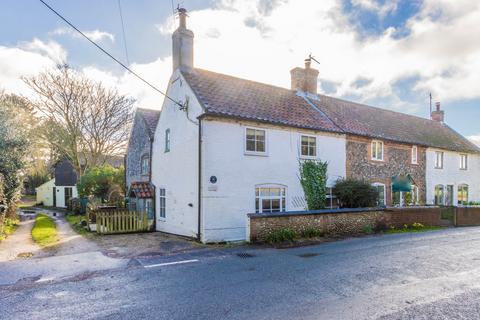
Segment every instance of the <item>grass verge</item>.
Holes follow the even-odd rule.
[[[93,237],[95,233],[90,232],[83,227],[85,226],[82,226],[82,221],[86,221],[86,216],[84,215],[66,215],[66,220],[67,220],[74,231],[79,234],[86,237]]]
[[[407,233],[411,233],[422,232],[437,230],[443,229],[443,227],[431,226],[422,226],[424,227],[416,228],[408,228],[394,229],[390,229],[385,231],[385,234]]]
[[[5,218],[5,223],[3,227],[3,232],[4,233],[0,234],[0,241],[4,240],[7,236],[11,234],[18,228],[19,224],[19,220],[15,219],[11,219],[7,218],[6,220]]]
[[[47,247],[56,244],[59,240],[54,220],[46,214],[38,214],[35,220],[34,226],[31,232],[33,240],[42,247]]]

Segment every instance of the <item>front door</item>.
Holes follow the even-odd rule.
[[[53,187],[53,207],[56,207],[56,187]]]
[[[447,185],[447,188],[445,198],[445,205],[449,206],[453,206],[453,198],[454,186],[452,185]]]

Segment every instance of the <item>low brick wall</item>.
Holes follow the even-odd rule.
[[[480,207],[459,207],[457,208],[456,209],[456,226],[480,226]]]
[[[445,208],[435,207],[415,208],[394,208],[384,209],[380,208],[368,209],[348,209],[292,212],[273,214],[249,214],[249,222],[250,242],[263,241],[268,234],[275,230],[285,228],[289,228],[300,234],[305,230],[309,228],[315,228],[323,231],[323,233],[331,235],[340,235],[357,234],[363,232],[366,225],[373,227],[382,224],[389,226],[401,227],[405,224],[411,224],[415,222],[421,223],[428,226],[440,226],[446,224],[442,220],[442,213]],[[480,211],[479,213],[479,223],[480,221]]]

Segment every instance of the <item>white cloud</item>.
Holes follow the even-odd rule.
[[[102,70],[92,66],[82,68],[81,72],[94,81],[98,81],[107,86],[117,89],[120,93],[131,97],[137,99],[137,105],[149,108],[160,109],[162,105],[164,97],[159,93],[150,87],[135,76],[126,71],[123,75],[117,76],[106,70]],[[163,59],[160,58],[150,63],[142,64],[135,64],[129,65],[131,69],[157,88],[165,92],[171,73],[172,63],[170,57]]]
[[[31,76],[47,69],[53,68],[59,63],[66,61],[67,53],[58,43],[52,41],[46,42],[36,39],[27,43],[23,43],[17,47],[10,47],[0,46],[0,88],[10,92],[19,94],[30,95],[30,91],[21,78],[23,76]]]
[[[473,135],[468,137],[468,139],[480,147],[480,133],[477,135]]]
[[[449,100],[480,98],[480,42],[471,39],[480,39],[480,3],[464,0],[455,1],[443,0],[425,0],[419,12],[407,22],[406,27],[411,32],[405,37],[400,39],[393,37],[396,30],[392,28],[385,31],[382,35],[361,40],[342,11],[340,0],[267,1],[263,0],[216,0],[210,9],[189,12],[188,27],[195,32],[195,65],[202,68],[289,88],[290,82],[289,69],[303,64],[303,59],[311,52],[320,62],[320,79],[333,85],[335,96],[354,96],[363,102],[379,99],[389,104],[382,106],[410,112],[424,106],[408,105],[393,86],[398,80],[416,76],[419,80],[413,88],[421,95],[431,91],[436,99],[442,100],[447,108]],[[0,59],[0,79],[18,74],[40,70],[38,66],[53,65],[67,56],[65,50],[54,41],[44,42],[36,39],[15,49],[0,47],[0,58],[8,54],[8,59]],[[89,66],[82,69],[85,74],[108,85],[117,86],[120,92],[135,96],[140,104],[149,107],[159,107],[163,98],[132,75],[126,74],[118,76],[107,71]],[[143,64],[132,64],[133,69],[164,91],[171,73],[170,58],[158,59],[152,62]],[[401,2],[396,1],[386,2],[382,6],[377,0],[355,0],[356,5],[383,14],[398,10]],[[156,27],[164,35],[170,35],[176,26],[170,17]],[[96,39],[114,40],[113,35],[95,29]],[[79,36],[68,29],[56,29],[52,34]],[[370,79],[361,86],[356,85],[358,79]],[[16,50],[20,50],[21,60],[15,60]]]
[[[362,102],[380,98],[391,103],[388,107],[411,111],[421,106],[408,106],[394,89],[393,85],[400,79],[416,76],[420,80],[413,88],[422,96],[431,91],[435,98],[444,101],[480,97],[480,42],[471,40],[480,38],[480,6],[470,1],[425,0],[418,14],[408,21],[406,27],[411,31],[409,35],[400,39],[394,37],[396,29],[390,28],[378,37],[360,40],[355,31],[341,10],[341,2],[336,0],[274,1],[266,14],[262,10],[263,0],[218,0],[212,9],[189,12],[188,26],[195,34],[195,64],[199,67],[282,86],[289,87],[289,69],[302,64],[305,57],[311,52],[322,63],[318,67],[321,79],[338,84],[335,96],[358,96]],[[355,0],[358,5],[383,15],[399,9],[400,1],[390,1],[381,4],[374,0]],[[173,31],[173,19],[169,18],[165,23],[156,27],[165,35]],[[359,78],[373,79],[370,83],[360,88],[354,82]]]
[[[92,40],[96,42],[102,41],[107,39],[114,43],[115,39],[115,36],[111,33],[105,31],[101,31],[97,29],[96,30],[86,31],[81,30],[84,34]],[[75,38],[79,38],[83,37],[76,31],[70,28],[64,27],[56,29],[48,34],[53,35],[67,35],[71,36]]]
[[[52,60],[58,64],[66,63],[67,57],[67,53],[61,45],[55,41],[51,41],[45,42],[36,38],[29,42],[24,42],[20,44],[19,48],[23,49],[29,52],[34,52],[47,57]]]

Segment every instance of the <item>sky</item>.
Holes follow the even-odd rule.
[[[446,123],[480,146],[480,2],[474,0],[236,0],[183,0],[179,3],[189,11],[188,26],[195,34],[195,67],[289,88],[290,82],[290,69],[303,65],[303,61],[310,53],[321,63],[313,66],[319,70],[319,92],[332,96],[424,117],[429,115],[429,92],[433,97],[433,102],[440,101],[445,112]],[[160,109],[164,98],[117,65],[57,17],[37,0],[1,0],[0,5],[0,90],[30,96],[30,92],[21,79],[65,63],[94,80],[115,88],[121,93],[135,98],[139,107]],[[44,0],[100,45],[160,89],[165,90],[171,73],[171,34],[178,24],[172,9],[178,5],[177,0]],[[124,23],[125,37],[123,36],[119,2]]]

